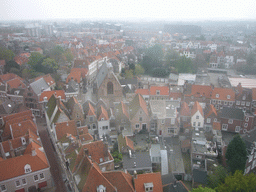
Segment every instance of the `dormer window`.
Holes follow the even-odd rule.
[[[144,183],[145,192],[153,192],[153,183]]]
[[[29,164],[26,164],[24,167],[25,173],[29,173],[32,172],[31,167]]]
[[[21,141],[22,145],[26,145],[26,141],[24,137],[21,137]]]
[[[106,187],[102,186],[104,185],[99,185],[99,187],[97,187],[97,192],[106,192]]]
[[[230,95],[227,95],[227,99],[230,99]]]
[[[245,94],[242,98],[242,100],[245,100],[246,98]]]
[[[104,118],[101,118],[101,121],[104,121]]]
[[[160,95],[160,90],[156,90],[156,95]]]
[[[219,94],[216,94],[216,98],[219,98]]]

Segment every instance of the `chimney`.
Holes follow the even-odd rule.
[[[34,147],[32,147],[31,152],[32,152],[32,156],[36,156],[37,154]]]
[[[8,140],[8,141],[10,148],[10,153],[12,158],[16,157],[15,156],[14,150],[12,144],[11,140]]]
[[[134,170],[134,178],[137,179],[137,172],[138,171]]]
[[[0,143],[0,151],[3,159],[6,159],[5,153],[1,142]]]

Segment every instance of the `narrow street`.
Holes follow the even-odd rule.
[[[48,135],[45,119],[41,118],[37,118],[37,124],[39,133],[41,140],[42,143],[50,165],[50,169],[54,182],[56,188],[55,191],[58,192],[65,192],[67,191],[62,176],[61,168],[58,161],[56,154],[51,143],[50,139]]]

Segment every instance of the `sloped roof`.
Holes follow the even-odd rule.
[[[35,81],[39,80],[39,79],[43,78],[48,85],[51,86],[55,84],[55,82],[51,75],[49,74],[45,74],[47,75],[41,76],[36,78]]]
[[[8,81],[12,79],[17,78],[21,80],[24,80],[22,78],[15,74],[11,73],[7,73],[7,74],[0,75],[0,80],[4,82]]]
[[[72,79],[78,83],[81,83],[81,79],[84,78],[85,78],[86,74],[87,76],[88,70],[85,68],[72,68],[71,71],[66,80],[66,84],[67,83]]]
[[[125,137],[126,145],[133,150],[134,150],[134,145],[133,141],[126,136]]]
[[[76,125],[74,120],[70,120],[72,121],[60,122],[62,123],[56,123],[56,128],[55,126],[57,139],[58,140],[60,139],[67,134],[71,134],[72,136],[76,136],[78,135]]]
[[[127,105],[121,101],[116,107],[117,110],[118,108],[118,113],[122,113],[124,115],[129,119],[129,114]]]
[[[198,101],[195,101],[194,105],[191,111],[191,116],[193,116],[198,110],[200,112],[203,117],[204,115],[203,110],[201,106]]]
[[[256,88],[253,88],[252,91],[252,100],[256,100]]]
[[[30,120],[26,120],[28,121],[24,121],[14,124],[12,124],[12,130],[13,138],[15,138],[23,136],[27,133],[28,130],[30,130],[34,133],[36,134],[37,133],[37,129],[35,123]]]
[[[19,78],[16,78],[9,80],[6,82],[8,86],[9,87],[13,89],[14,88],[26,88],[26,86]]]
[[[45,90],[49,88],[49,87],[45,80],[43,79],[45,78],[41,78],[37,80],[30,84],[31,87],[35,93],[37,95],[41,94],[42,90]]]
[[[155,92],[160,91],[160,94],[158,95],[169,95],[169,87],[167,86],[151,86],[150,89],[150,95],[157,95],[157,93]]]
[[[144,109],[143,110],[146,114],[147,115],[148,115],[148,111],[146,102],[145,101],[141,95],[139,94],[137,94],[131,102],[129,109],[130,107],[130,115],[131,119],[134,118],[134,117],[140,108]]]
[[[221,111],[219,115],[220,118],[232,119],[243,120],[244,118],[244,113],[242,109],[234,108],[230,108],[224,107]]]
[[[98,117],[98,121],[99,121],[103,118],[105,119],[103,120],[108,120],[109,118],[108,113],[104,107],[102,106],[100,106],[100,109],[98,115],[99,113]]]
[[[87,133],[85,134],[79,135],[79,139],[83,142],[88,141],[92,141],[93,140],[93,136],[92,138],[91,134]]]
[[[212,88],[211,86],[203,85],[194,85],[194,83],[191,87],[191,93],[185,96],[191,96],[193,95],[195,97],[200,97],[204,96],[206,98],[211,98]]]
[[[181,116],[190,116],[190,110],[188,104],[185,102],[183,102],[181,106],[180,115]]]
[[[4,173],[5,174],[0,174],[0,181],[2,181],[16,177],[20,176],[25,175],[25,173],[24,168],[26,164],[30,164],[32,172],[35,172],[49,167],[46,157],[45,153],[38,149],[41,147],[41,146],[33,142],[31,142],[27,147],[26,151],[25,151],[24,155],[0,161],[0,173]],[[32,154],[31,149],[34,148],[36,152],[36,156],[32,156]]]
[[[137,94],[146,95],[150,95],[150,93],[149,89],[138,89],[134,92]]]
[[[206,113],[205,118],[209,117],[211,114],[215,114],[213,115],[217,116],[217,113],[215,107],[211,104],[210,104],[207,114]]]
[[[87,144],[83,145],[83,149],[88,149],[88,155],[92,157],[90,158],[99,164],[103,162],[100,162],[101,157],[102,158],[104,163],[105,161],[105,159],[103,158],[107,157],[110,159],[108,160],[113,160],[113,158],[111,154],[110,154],[106,145],[102,142],[104,141],[97,141]]]
[[[161,175],[158,171],[157,173],[151,173],[139,174],[138,173],[137,178],[134,179],[134,184],[136,192],[145,192],[144,183],[153,183],[153,191],[162,192],[163,192],[163,189]]]
[[[55,90],[53,91],[45,91],[41,93],[39,101],[42,102],[40,101],[44,101],[45,96],[48,101],[54,93],[55,97],[59,97],[60,95],[61,99],[65,100],[66,98],[64,90]]]
[[[97,74],[96,78],[97,86],[100,87],[103,81],[107,75],[108,73],[108,68],[106,62],[104,62],[99,71]]]
[[[125,173],[121,171],[112,171],[110,172],[104,172],[102,173],[105,178],[115,187],[116,187],[117,191],[128,192],[134,192],[134,190],[132,182],[132,177],[129,173]]]
[[[235,101],[235,93],[233,89],[221,88],[214,88],[212,92],[211,100],[212,99],[224,100],[229,101]],[[228,94],[230,97],[230,99],[227,98]],[[216,97],[217,93],[220,96]]]

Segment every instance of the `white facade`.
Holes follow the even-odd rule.
[[[192,116],[191,117],[191,126],[194,127],[203,128],[204,126],[204,117],[199,111],[199,110]]]
[[[110,131],[110,127],[109,120],[107,120],[101,119],[103,120],[99,120],[98,123],[98,130],[99,136],[101,139],[103,135],[109,134],[111,130]]]

